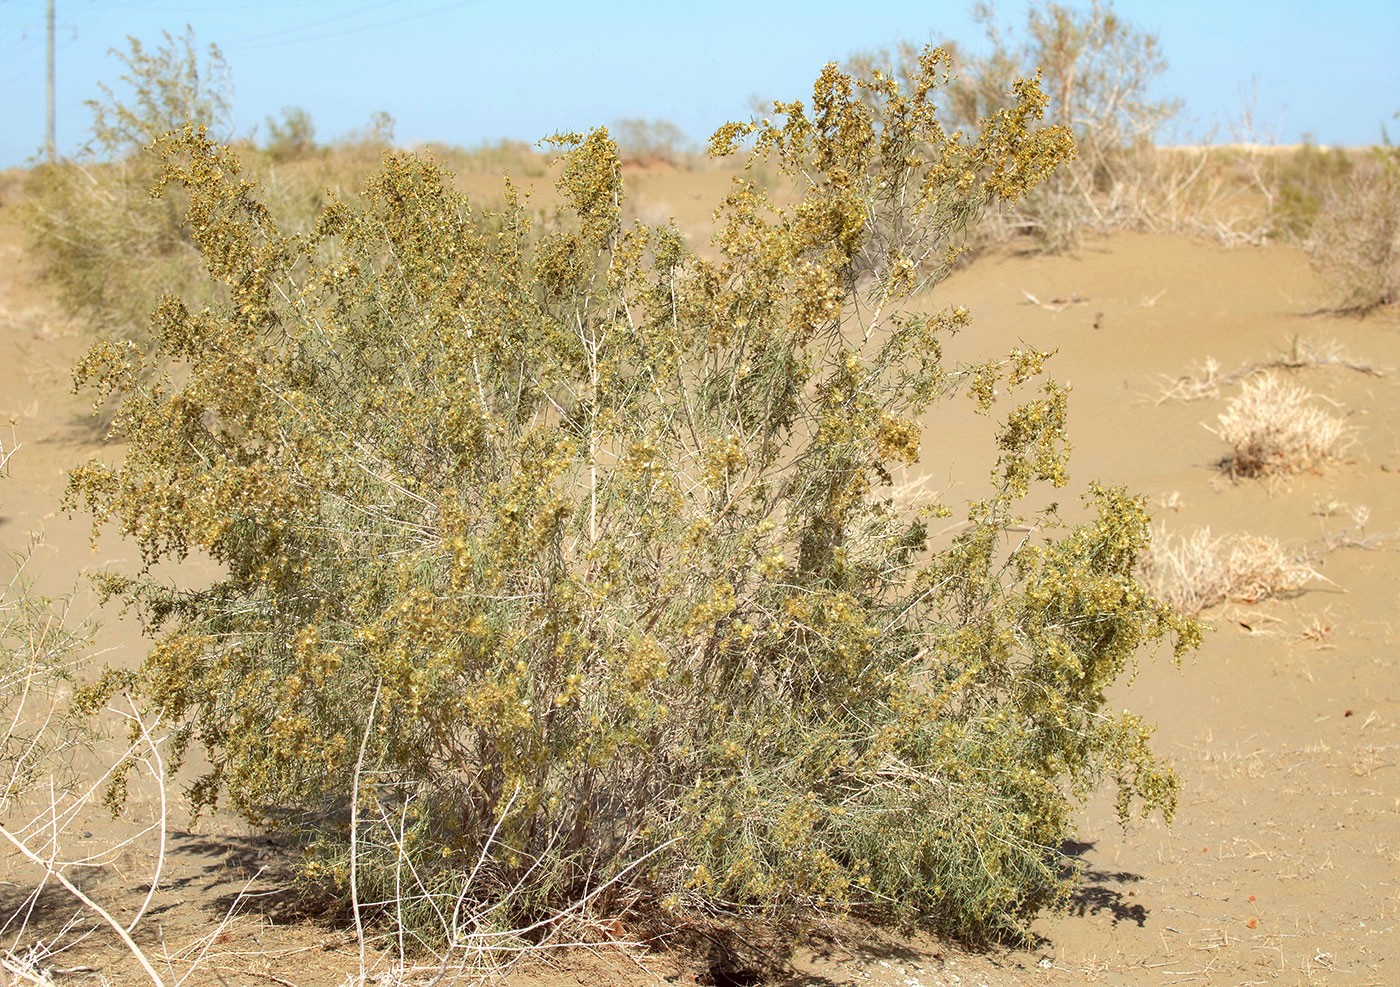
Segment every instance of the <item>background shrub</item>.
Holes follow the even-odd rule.
[[[1334,189],[1348,178],[1356,164],[1343,148],[1319,148],[1305,136],[1302,145],[1295,150],[1271,155],[1267,184],[1272,193],[1270,206],[1276,234],[1305,245],[1314,225]]]
[[[90,139],[79,157],[37,166],[28,175],[24,208],[31,249],[66,304],[87,318],[97,332],[109,338],[143,337],[161,285],[175,286],[193,300],[206,283],[199,253],[183,227],[184,209],[180,194],[155,203],[149,193],[161,174],[161,161],[145,149],[159,136],[187,124],[197,124],[227,139],[230,127],[230,83],[227,65],[217,47],[209,46],[202,61],[191,29],[177,39],[166,32],[163,44],[151,49],[131,37],[126,52],[111,51],[125,68],[119,92],[102,84],[102,98],[88,101],[93,117]]]
[[[1151,755],[1141,720],[1105,710],[1104,691],[1145,646],[1174,635],[1179,653],[1199,634],[1135,580],[1149,522],[1140,500],[1095,486],[1081,524],[1038,516],[1045,538],[1010,537],[1032,487],[1064,484],[1066,392],[1041,376],[1045,354],[1024,348],[968,366],[944,363],[942,341],[970,325],[967,311],[914,312],[908,303],[946,273],[956,232],[987,204],[1018,201],[1068,156],[1068,132],[1036,125],[1045,97],[1029,80],[974,133],[946,132],[933,111],[947,60],[926,50],[908,87],[825,68],[808,105],[779,103],[776,122],[722,126],[711,149],[729,155],[745,140],[801,194],[783,210],[741,175],[722,205],[711,260],[694,253],[673,227],[624,226],[620,155],[606,131],[558,136],[564,219],[539,229],[517,201],[483,217],[432,161],[392,154],[358,203],[331,203],[309,238],[283,232],[232,154],[192,128],[158,141],[167,187],[188,190],[188,226],[227,302],[197,310],[170,296],[157,311],[149,354],[99,343],[79,373],[119,403],[114,429],[129,444],[119,465],[91,463],[72,474],[72,496],[140,542],[148,562],[204,549],[228,570],[213,587],[177,590],[139,575],[108,586],[141,608],[158,637],[138,674],[109,673],[94,693],[129,685],[210,757],[211,770],[192,790],[197,805],[227,797],[246,817],[294,830],[317,847],[307,873],[363,901],[402,901],[405,874],[422,890],[393,919],[470,914],[508,925],[582,900],[710,912],[808,917],[859,907],[885,919],[919,919],[961,936],[1014,935],[1065,887],[1060,854],[1075,799],[1111,782],[1121,811],[1173,810],[1176,779]],[[919,459],[923,412],[960,391],[987,415],[1007,393],[990,496],[967,506],[967,530],[935,549],[925,527],[934,508],[904,510],[888,494],[891,467]],[[178,381],[153,370],[178,361]]]
[[[186,201],[178,187],[157,198],[150,193],[162,178],[163,164],[154,144],[157,138],[185,126],[198,126],[226,141],[230,130],[230,72],[217,46],[210,45],[201,57],[191,30],[178,38],[168,35],[152,50],[133,37],[126,52],[112,52],[125,68],[117,89],[102,85],[102,98],[88,101],[93,113],[90,141],[78,157],[35,167],[28,174],[23,210],[32,251],[67,306],[85,318],[97,336],[147,346],[150,318],[162,291],[176,291],[192,306],[214,300],[223,289],[207,277],[204,261],[185,224]],[[327,201],[326,188],[347,199],[375,171],[393,139],[394,120],[379,112],[362,128],[321,149],[315,142],[314,124],[304,109],[289,107],[280,122],[268,120],[269,140],[263,151],[244,141],[249,169],[276,193],[266,202],[286,230],[308,232]]]
[[[658,119],[625,118],[614,123],[611,132],[618,145],[620,156],[625,164],[653,165],[659,163],[680,167],[689,167],[695,155],[691,143],[679,126],[668,120]]]
[[[1340,310],[1362,313],[1400,302],[1400,150],[1387,142],[1328,188],[1305,244],[1311,261],[1329,290],[1331,304]]]
[[[271,117],[266,119],[267,136],[265,147],[266,152],[275,164],[298,160],[316,152],[315,127],[309,112],[301,107],[283,107],[281,122]]]
[[[1076,153],[1051,176],[993,219],[988,233],[998,239],[1027,233],[1042,249],[1054,251],[1075,247],[1086,230],[1104,231],[1144,223],[1153,211],[1151,204],[1180,180],[1178,163],[1154,155],[1153,141],[1161,126],[1177,112],[1179,102],[1153,99],[1148,93],[1168,65],[1155,34],[1138,29],[1116,12],[1112,4],[1096,0],[1084,10],[1053,2],[1035,2],[1027,7],[1025,24],[1019,28],[1002,24],[993,4],[977,4],[973,13],[984,29],[986,53],[978,54],[949,43],[955,75],[948,83],[946,99],[948,122],[962,129],[974,132],[983,120],[1007,106],[1017,78],[1039,77],[1049,99],[1046,124],[1062,127],[1074,135]],[[851,63],[862,70],[880,68],[906,81],[917,64],[918,49],[906,43],[895,51],[856,56]]]

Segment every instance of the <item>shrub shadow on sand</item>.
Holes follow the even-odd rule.
[[[1096,845],[1091,842],[1066,841],[1060,848],[1066,859],[1064,872],[1067,878],[1072,870],[1078,870],[1078,880],[1068,898],[1067,911],[1071,914],[1080,917],[1107,913],[1115,925],[1130,920],[1139,927],[1145,926],[1149,911],[1142,903],[1129,900],[1137,894],[1127,886],[1143,881],[1142,876],[1133,872],[1101,870],[1090,866],[1086,858]]]

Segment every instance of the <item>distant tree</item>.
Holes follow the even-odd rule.
[[[283,162],[298,159],[316,151],[315,128],[310,113],[301,106],[283,107],[281,122],[269,116],[266,121],[268,136],[265,148],[274,161]]]
[[[689,139],[681,128],[669,120],[659,119],[626,118],[616,121],[610,131],[618,146],[622,160],[643,163],[662,162],[678,166],[686,164],[693,152]]]

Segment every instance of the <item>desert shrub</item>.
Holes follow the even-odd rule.
[[[1148,89],[1167,69],[1156,35],[1138,29],[1115,12],[1111,3],[1094,2],[1084,11],[1054,3],[1028,7],[1024,39],[1019,46],[1020,62],[1026,71],[1038,66],[1050,97],[1049,119],[1074,130],[1077,157],[1023,204],[1020,217],[1043,247],[1054,250],[1074,247],[1085,229],[1108,229],[1131,224],[1137,217],[1123,214],[1121,206],[1128,201],[1125,187],[1138,185],[1145,174],[1150,176],[1153,140],[1160,126],[1176,112],[1178,103],[1150,99]]]
[[[1266,180],[1271,194],[1270,211],[1276,235],[1306,244],[1314,224],[1336,187],[1346,181],[1356,165],[1343,147],[1320,148],[1306,137],[1301,146],[1289,152],[1270,155],[1268,159],[1269,168]]]
[[[1057,251],[1075,247],[1085,230],[1107,230],[1140,224],[1151,216],[1155,197],[1149,193],[1184,177],[1170,172],[1172,163],[1153,154],[1153,140],[1160,127],[1176,112],[1179,103],[1152,99],[1148,92],[1167,67],[1156,35],[1137,28],[1116,12],[1111,2],[1096,0],[1085,9],[1040,0],[1027,6],[1025,23],[1020,29],[1002,24],[992,4],[978,4],[973,13],[985,32],[984,54],[953,45],[955,75],[948,87],[946,103],[950,123],[968,131],[1007,105],[1015,79],[1038,75],[1049,98],[1046,124],[1066,128],[1074,134],[1076,154],[1047,180],[991,219],[995,238],[1027,233],[1043,249]],[[851,63],[882,70],[906,80],[917,61],[917,48],[906,43],[895,51],[857,56]]]
[[[132,37],[127,51],[112,53],[126,67],[118,88],[101,85],[102,98],[87,102],[94,116],[89,143],[78,157],[30,170],[23,213],[32,249],[67,305],[86,318],[98,336],[145,346],[152,313],[162,291],[177,290],[192,306],[212,300],[220,288],[205,275],[205,262],[184,224],[185,204],[181,189],[154,198],[150,192],[161,179],[163,165],[153,146],[158,137],[190,124],[226,136],[231,125],[229,68],[215,44],[200,55],[191,30],[152,49]],[[304,109],[289,107],[280,122],[268,119],[269,141],[262,151],[243,141],[250,170],[264,178],[268,205],[285,229],[307,233],[327,201],[326,188],[348,199],[375,170],[393,139],[394,121],[378,112],[362,127],[321,148],[314,142],[314,124]]]
[[[1217,433],[1231,448],[1231,452],[1221,463],[1232,475],[1251,477],[1304,472],[1340,455],[1352,432],[1344,421],[1318,408],[1314,403],[1317,397],[1303,387],[1288,382],[1280,375],[1271,371],[1247,379],[1218,419]]]
[[[266,121],[267,137],[265,143],[265,151],[274,162],[279,163],[300,159],[314,153],[317,149],[314,123],[309,112],[300,106],[283,107],[281,122],[269,116]]]
[[[223,141],[231,137],[231,75],[217,44],[206,47],[202,65],[193,29],[187,26],[185,33],[177,38],[164,31],[164,42],[151,51],[137,38],[128,37],[126,51],[109,50],[128,70],[118,79],[126,88],[121,96],[105,83],[99,84],[103,98],[86,101],[94,116],[91,145],[104,157],[121,158],[143,150],[162,135],[191,123],[204,126]]]
[[[690,141],[680,127],[668,120],[658,119],[625,118],[615,122],[610,131],[618,146],[620,155],[624,163],[652,164],[661,163],[679,167],[689,166],[694,154]]]
[[[431,144],[425,149],[438,160],[450,166],[455,173],[499,176],[510,175],[519,178],[538,178],[547,175],[554,156],[547,148],[535,146],[523,141],[503,139],[493,142],[487,142],[471,148],[451,147]]]
[[[1106,709],[1104,690],[1154,641],[1190,648],[1198,634],[1135,579],[1149,521],[1140,499],[1094,486],[1082,524],[1039,515],[1044,537],[1013,536],[1031,489],[1066,483],[1066,391],[1041,377],[1045,354],[1027,348],[965,366],[943,361],[942,342],[971,324],[964,308],[924,314],[909,303],[947,271],[951,238],[986,205],[1018,200],[1067,156],[1064,130],[1033,127],[1045,98],[1031,80],[973,136],[943,131],[933,110],[947,62],[926,51],[910,88],[825,68],[807,104],[780,103],[781,122],[722,126],[711,150],[731,155],[744,139],[803,194],[783,210],[741,175],[721,206],[711,260],[694,253],[674,228],[620,224],[625,199],[617,147],[605,131],[558,137],[567,219],[539,230],[518,201],[483,221],[433,161],[393,154],[356,204],[330,205],[310,238],[283,235],[232,154],[192,129],[160,141],[168,185],[187,188],[190,229],[229,302],[195,311],[171,296],[159,308],[149,355],[98,344],[79,374],[120,402],[114,429],[128,444],[120,464],[89,463],[72,474],[71,496],[139,542],[148,562],[205,550],[228,570],[214,586],[177,589],[138,575],[108,585],[142,610],[158,637],[138,674],[109,673],[86,698],[128,685],[209,755],[210,771],[191,791],[198,806],[224,798],[251,819],[286,827],[317,843],[307,874],[406,923],[486,915],[508,928],[608,888],[607,904],[807,918],[855,907],[969,936],[1012,935],[1065,888],[1060,847],[1077,798],[1113,783],[1120,813],[1173,809],[1176,779],[1151,753],[1144,723]],[[920,458],[922,414],[959,392],[988,415],[1017,392],[1000,425],[990,495],[967,506],[967,529],[935,548],[926,529],[933,508],[902,510],[887,492],[891,468]],[[143,362],[184,368],[179,380],[144,372]]]
[[[120,93],[103,84],[102,98],[88,101],[93,117],[90,140],[79,157],[32,168],[26,184],[25,221],[34,255],[40,259],[46,277],[57,287],[66,304],[87,317],[100,334],[113,338],[144,334],[161,285],[176,286],[190,296],[204,283],[200,255],[183,228],[183,208],[179,195],[154,203],[149,193],[162,171],[158,157],[145,149],[160,135],[192,122],[220,134],[227,133],[230,117],[228,68],[216,46],[210,45],[202,62],[191,30],[176,39],[166,32],[163,43],[152,50],[130,37],[127,51],[111,53],[125,66]]]
[[[1388,143],[1375,151],[1371,159],[1357,164],[1327,192],[1305,244],[1311,262],[1327,286],[1331,304],[1339,310],[1362,313],[1400,302],[1400,150]]]
[[[1149,549],[1142,557],[1142,580],[1154,596],[1171,604],[1180,613],[1192,616],[1223,601],[1253,603],[1284,593],[1298,590],[1317,577],[1316,571],[1304,562],[1287,554],[1276,540],[1268,537],[1235,534],[1213,537],[1209,528],[1200,528],[1187,535],[1175,535],[1162,530],[1154,531]]]

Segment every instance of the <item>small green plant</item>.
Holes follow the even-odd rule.
[[[110,579],[107,588],[142,609],[157,638],[139,673],[110,672],[86,697],[129,686],[209,757],[210,770],[191,791],[199,807],[226,798],[248,818],[299,832],[314,848],[306,871],[353,905],[377,901],[400,928],[539,928],[566,907],[639,908],[805,919],[856,909],[973,938],[1025,935],[1026,920],[1065,890],[1061,854],[1076,799],[1113,783],[1120,813],[1172,810],[1177,786],[1137,716],[1108,712],[1104,691],[1145,648],[1172,637],[1178,656],[1200,633],[1136,581],[1149,523],[1141,500],[1095,485],[1080,524],[1041,512],[1035,539],[1014,534],[1031,488],[1065,484],[1067,392],[1042,376],[1046,354],[1027,347],[967,365],[944,360],[943,343],[972,324],[962,307],[929,314],[913,303],[947,273],[957,232],[983,209],[1027,195],[1070,154],[1067,131],[1035,125],[1046,99],[1029,79],[973,133],[945,131],[935,113],[948,62],[930,49],[907,84],[824,69],[808,103],[778,103],[774,120],[720,127],[711,151],[773,166],[798,192],[782,209],[744,172],[722,204],[711,254],[697,254],[673,227],[624,226],[621,157],[606,130],[557,136],[563,217],[539,228],[508,186],[506,208],[482,216],[433,161],[391,154],[359,203],[331,203],[310,237],[284,234],[231,153],[192,128],[160,140],[167,189],[187,190],[189,228],[228,301],[196,310],[169,296],[155,315],[151,353],[98,344],[78,375],[119,402],[113,428],[128,444],[119,464],[91,463],[72,473],[70,497],[138,542],[148,563],[206,550],[227,572],[214,586],[176,591],[145,575]],[[969,505],[964,533],[932,546],[928,520],[949,508],[902,506],[890,492],[891,470],[937,450],[922,439],[923,414],[962,393],[982,415],[1003,410],[990,496]]]

